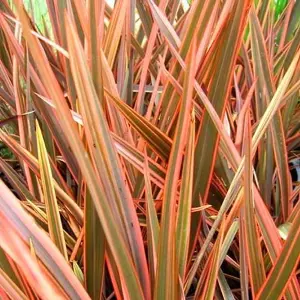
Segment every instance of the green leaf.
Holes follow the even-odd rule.
[[[220,231],[209,258],[207,262],[208,264],[209,262],[209,271],[208,276],[206,279],[206,283],[200,299],[211,300],[215,299],[214,298],[217,281],[221,251],[221,246],[223,242],[224,234],[224,222],[225,224],[224,220],[221,224]],[[198,283],[196,294],[196,296],[199,289],[200,291],[200,280]]]
[[[128,2],[127,0],[123,1],[118,1],[115,6],[113,11],[104,43],[104,52],[107,58],[108,63],[111,67],[113,65],[118,47],[121,34],[125,19]]]
[[[253,297],[256,296],[265,279],[265,273],[262,253],[257,228],[253,197],[253,180],[251,142],[250,120],[249,111],[246,116],[245,123],[245,133],[244,137],[245,141],[245,150],[244,148],[245,156],[244,183],[245,205],[245,219],[244,224],[245,228],[246,244],[247,245],[246,250],[248,254],[248,266],[250,274],[251,274],[250,279],[252,290]]]
[[[85,218],[84,251],[84,274],[85,275],[81,274],[82,277],[85,276],[85,283],[87,291],[92,299],[98,299],[101,297],[104,278],[105,256],[105,245],[106,247],[105,237],[98,215],[93,203],[90,193],[86,190],[85,201]],[[79,281],[83,282],[83,278]]]
[[[188,254],[188,249],[190,236],[191,210],[192,196],[193,180],[194,158],[195,129],[194,113],[193,112],[188,134],[188,139],[184,161],[183,168],[181,187],[180,192],[178,214],[177,218],[176,233],[176,243],[179,275],[183,282],[186,271],[186,269]]]
[[[145,154],[144,172],[145,184],[145,197],[147,202],[146,211],[146,220],[147,232],[149,260],[152,284],[155,285],[155,278],[157,266],[157,254],[158,250],[159,232],[160,230],[159,223],[155,207],[155,203],[153,198],[151,185],[150,180],[148,161],[146,153]]]
[[[73,270],[75,275],[79,280],[82,284],[84,282],[84,278],[83,273],[78,264],[76,261],[73,261]]]
[[[59,209],[58,204],[56,197],[50,164],[49,161],[48,155],[41,130],[37,121],[36,126],[37,139],[38,147],[38,152],[40,168],[41,176],[41,182],[48,220],[49,232],[51,238],[66,260],[68,259],[67,251],[63,233],[62,223],[60,217]]]
[[[160,234],[159,240],[158,263],[155,289],[154,294],[154,299],[174,299],[177,294],[177,285],[178,277],[177,273],[175,252],[176,242],[175,233],[176,235],[176,213],[175,209],[176,199],[177,183],[179,176],[183,155],[184,146],[186,142],[185,130],[187,130],[190,118],[192,103],[193,85],[195,73],[195,67],[194,63],[195,59],[195,42],[187,61],[189,61],[184,83],[182,101],[175,135],[170,155],[165,183]],[[168,260],[164,259],[168,256]]]
[[[290,282],[291,278],[295,271],[298,265],[299,260],[300,238],[300,213],[298,212],[290,230],[288,237],[281,252],[274,265],[257,297],[257,299],[265,300],[278,299],[283,295],[286,285]]]
[[[282,239],[286,240],[288,236],[290,230],[292,226],[292,223],[288,223],[290,222],[282,224],[278,227],[278,229],[279,233]]]
[[[172,143],[171,139],[169,138],[160,130],[145,118],[136,112],[125,103],[122,100],[118,99],[105,90],[107,94],[116,106],[126,118],[137,132],[144,138],[149,146],[160,156],[165,160],[169,157],[169,155]]]

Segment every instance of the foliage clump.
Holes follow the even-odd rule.
[[[117,0],[112,7],[104,1],[85,1],[39,0],[39,7],[34,1],[0,0],[0,298],[7,299],[280,299],[299,299],[299,281],[300,218],[299,179],[290,175],[299,157],[299,118],[300,54],[299,1],[176,0]]]

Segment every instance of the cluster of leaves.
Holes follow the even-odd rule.
[[[45,0],[49,22],[45,22],[42,30],[28,5],[24,6],[21,0],[0,0],[0,141],[8,147],[18,162],[18,166],[5,157],[0,158],[0,169],[6,180],[0,180],[0,295],[1,299],[233,299],[299,299],[300,200],[300,186],[291,180],[289,161],[298,156],[300,143],[299,122],[300,53],[299,1],[274,2],[265,0],[196,0],[192,1],[168,0],[117,0],[112,8],[104,1],[88,0]]]

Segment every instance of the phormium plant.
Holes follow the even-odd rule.
[[[299,98],[300,76],[300,57],[299,1],[235,0],[118,0],[113,3],[102,0],[42,0],[38,1],[0,0],[0,224],[0,299],[185,299],[299,299],[300,205],[300,184],[291,175],[291,169],[299,157],[300,136],[299,132],[300,106]]]

